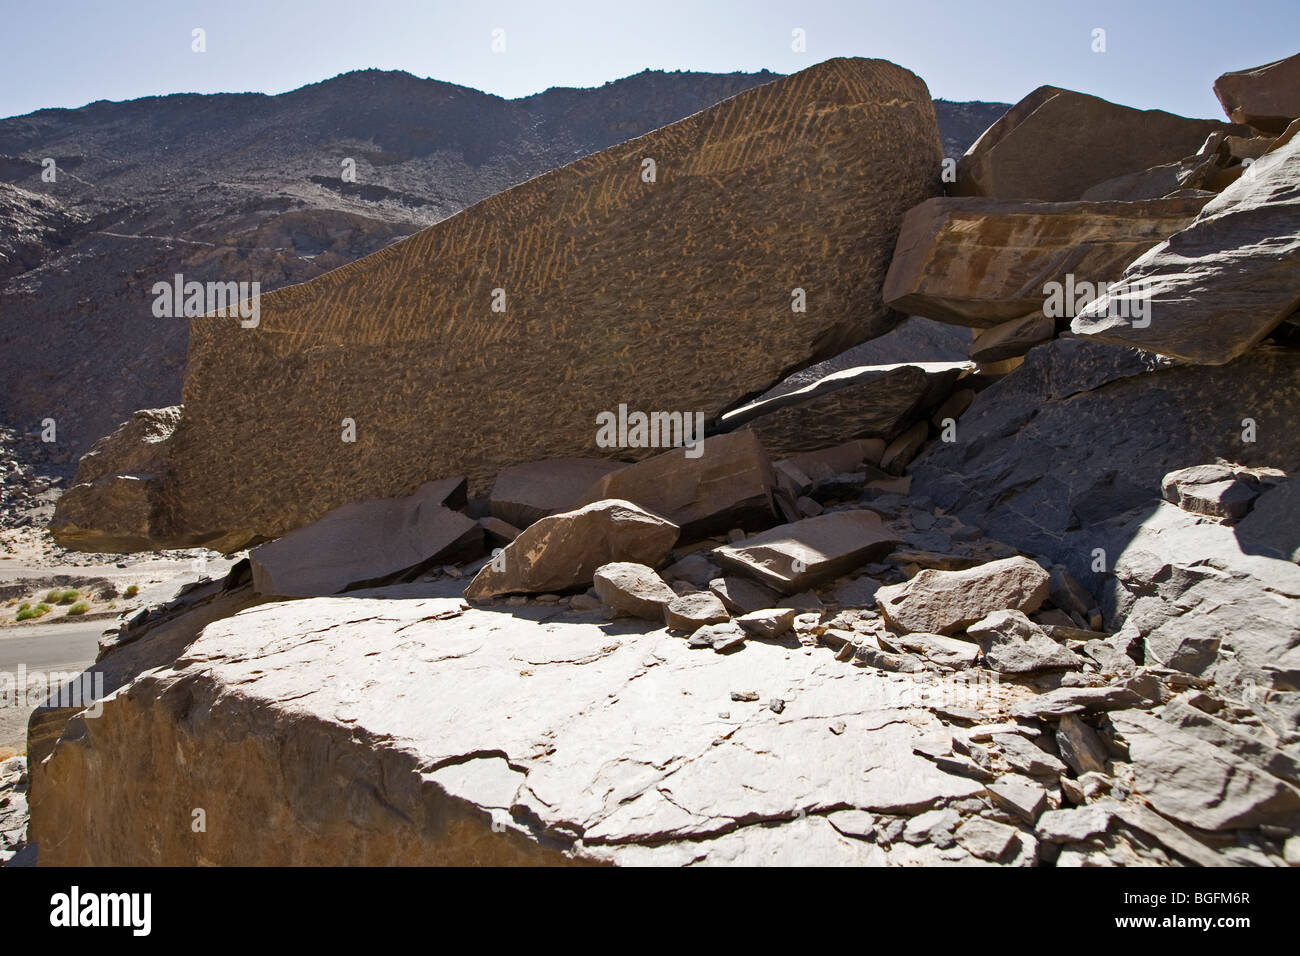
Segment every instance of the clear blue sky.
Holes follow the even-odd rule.
[[[1192,116],[1222,116],[1210,86],[1218,74],[1300,53],[1300,0],[857,0],[730,0],[726,2],[662,0],[530,0],[442,2],[435,0],[0,0],[0,117],[42,109],[176,92],[285,91],[357,68],[400,69],[514,98],[555,86],[592,86],[649,68],[721,71],[770,69],[785,74],[839,54],[888,58],[923,76],[935,97],[1014,101],[1043,83],[1087,91],[1130,106],[1162,108]],[[191,30],[206,30],[207,53],[191,52]],[[1093,28],[1106,29],[1107,52],[1091,52]],[[807,52],[791,51],[791,30],[806,30]],[[492,29],[505,29],[506,52],[491,52]]]

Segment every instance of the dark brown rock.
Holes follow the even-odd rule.
[[[1179,160],[1196,152],[1209,134],[1227,124],[1183,117],[1158,110],[1141,110],[1120,106],[1094,96],[1044,85],[1024,98],[984,133],[958,164],[956,195],[1059,202],[1079,199],[1087,188],[1114,177]]]
[[[673,450],[615,471],[598,480],[583,496],[584,503],[614,498],[630,501],[679,525],[683,543],[738,527],[750,529],[768,527],[777,520],[772,498],[774,477],[766,452],[753,432],[745,431],[710,437],[694,447]]]
[[[300,528],[275,541],[255,547],[249,554],[255,591],[263,594],[298,597],[330,595],[357,586],[377,584],[406,573],[412,576],[433,565],[475,558],[482,554],[484,533],[478,522],[445,506],[449,501],[464,500],[465,478],[456,478],[424,484],[411,497],[358,502],[340,507],[313,524]]]
[[[1291,122],[1300,116],[1300,53],[1290,57],[1250,69],[1225,73],[1214,82],[1214,90],[1226,114],[1233,122],[1246,124],[1269,133],[1281,133]]]
[[[491,514],[522,530],[544,516],[574,509],[582,502],[586,491],[602,477],[621,467],[619,463],[603,459],[560,459],[524,463],[505,469],[495,479],[490,497]]]
[[[679,534],[676,525],[625,501],[611,500],[589,504],[573,511],[545,517],[529,527],[479,571],[464,593],[468,599],[482,599],[504,594],[560,592],[590,585],[597,569],[613,562],[634,562],[653,567],[663,563]]]

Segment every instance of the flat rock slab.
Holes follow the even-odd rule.
[[[713,436],[689,448],[678,448],[607,474],[590,487],[583,496],[583,503],[615,498],[630,501],[679,525],[685,543],[738,527],[752,529],[768,527],[777,520],[773,499],[774,477],[767,453],[753,432]]]
[[[46,865],[314,865],[583,863],[647,864],[728,863],[877,864],[914,861],[917,849],[901,844],[886,849],[839,833],[825,816],[848,806],[872,813],[915,814],[980,793],[980,783],[944,773],[911,749],[924,737],[943,734],[938,718],[920,707],[900,706],[897,689],[885,675],[756,641],[731,654],[700,653],[683,639],[635,622],[530,621],[445,598],[420,599],[417,585],[349,596],[264,605],[209,626],[175,667],[150,671],[105,703],[103,714],[62,739],[34,774],[31,831]],[[196,805],[207,810],[207,831],[197,835],[184,825]],[[760,695],[755,703],[732,699],[737,689]],[[780,699],[779,713],[762,702]],[[250,814],[262,823],[250,834]]]
[[[373,585],[402,572],[416,572],[435,563],[472,559],[482,554],[484,535],[480,524],[445,504],[464,501],[465,480],[456,478],[427,483],[407,498],[359,502],[343,506],[316,522],[249,551],[255,591],[262,594],[301,597],[330,595],[358,585]]]
[[[597,416],[618,410],[699,414],[711,420],[744,396],[760,394],[787,374],[890,330],[898,321],[879,296],[902,214],[938,191],[941,150],[933,106],[925,83],[907,70],[881,60],[833,59],[730,98],[699,113],[508,189],[377,253],[312,280],[261,296],[258,326],[215,316],[191,320],[185,416],[173,450],[167,529],[156,529],[158,542],[174,546],[211,541],[230,551],[256,538],[275,538],[350,501],[409,494],[428,478],[465,473],[475,495],[510,464],[551,458],[649,456],[656,449],[600,447]],[[791,312],[794,289],[807,291],[806,312]],[[355,423],[356,441],[340,441],[346,418]]]
[[[653,569],[645,565],[629,562],[616,562],[601,566],[593,575],[593,586],[602,602],[619,611],[657,622],[662,620],[665,607],[677,598],[676,594]]]
[[[561,592],[590,585],[598,568],[614,562],[631,562],[653,567],[662,563],[679,536],[677,526],[626,501],[612,500],[599,502],[568,512],[543,518],[525,530],[478,572],[464,593],[468,599],[483,599],[505,594]]]
[[[1045,85],[1030,93],[987,130],[958,162],[956,195],[1055,202],[1077,200],[1090,187],[1119,176],[1178,161],[1196,152],[1209,134],[1229,127],[1213,120],[1190,119],[1158,110],[1139,110],[1112,103],[1098,97]],[[1086,129],[1089,135],[1080,137],[1079,131]]]
[[[714,549],[713,557],[724,569],[748,576],[783,594],[793,594],[838,577],[892,551],[898,540],[887,532],[879,516],[869,511],[843,511],[823,515],[780,526],[737,542]]]
[[[744,429],[753,431],[772,455],[793,455],[841,445],[852,440],[895,436],[919,410],[943,399],[959,376],[975,371],[974,362],[920,362],[916,363],[857,367],[838,371],[797,390],[749,404],[724,415],[718,424],[720,430]]]
[[[1141,348],[1198,364],[1224,365],[1251,349],[1300,306],[1300,137],[1258,159],[1238,180],[1209,202],[1191,224],[1132,263],[1109,292],[1080,311],[1072,322],[1072,331],[1101,341]]]
[[[1193,222],[1210,197],[1159,199],[1137,202],[1030,202],[971,197],[944,197],[927,200],[907,212],[882,294],[891,307],[945,322],[977,328],[990,328],[1043,310],[1049,299],[1048,283],[1062,283],[1060,302],[1070,307],[1060,315],[1075,315],[1074,303],[1085,291],[1083,284],[1116,281],[1134,259]],[[1074,279],[1065,288],[1067,274]]]

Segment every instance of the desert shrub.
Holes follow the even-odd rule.
[[[17,612],[15,620],[20,622],[26,620],[39,617],[39,613],[34,609],[28,607]]]
[[[68,589],[61,592],[56,602],[61,605],[71,605],[79,601],[80,595],[76,589]]]
[[[129,597],[133,597],[139,592],[139,588],[136,584],[132,584],[125,589],[125,596]]]
[[[90,606],[87,602],[81,601],[72,605],[67,612],[68,615],[79,615],[84,614],[90,610]]]

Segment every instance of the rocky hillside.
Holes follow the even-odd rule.
[[[53,449],[26,442],[26,457],[47,469],[68,471],[88,445],[139,409],[179,402],[188,338],[186,321],[153,316],[151,286],[178,273],[196,281],[259,281],[263,292],[303,281],[350,262],[507,188],[594,152],[671,123],[749,88],[772,81],[777,75],[644,72],[594,89],[554,89],[515,101],[399,72],[353,72],[285,94],[176,95],[39,112],[0,121],[0,347],[13,358],[0,373],[0,420],[27,435],[49,416],[57,420],[59,441]],[[939,102],[938,111],[946,155],[957,156],[1006,104]],[[46,158],[56,165],[55,182],[42,179]],[[344,160],[354,161],[355,181],[344,179]]]

